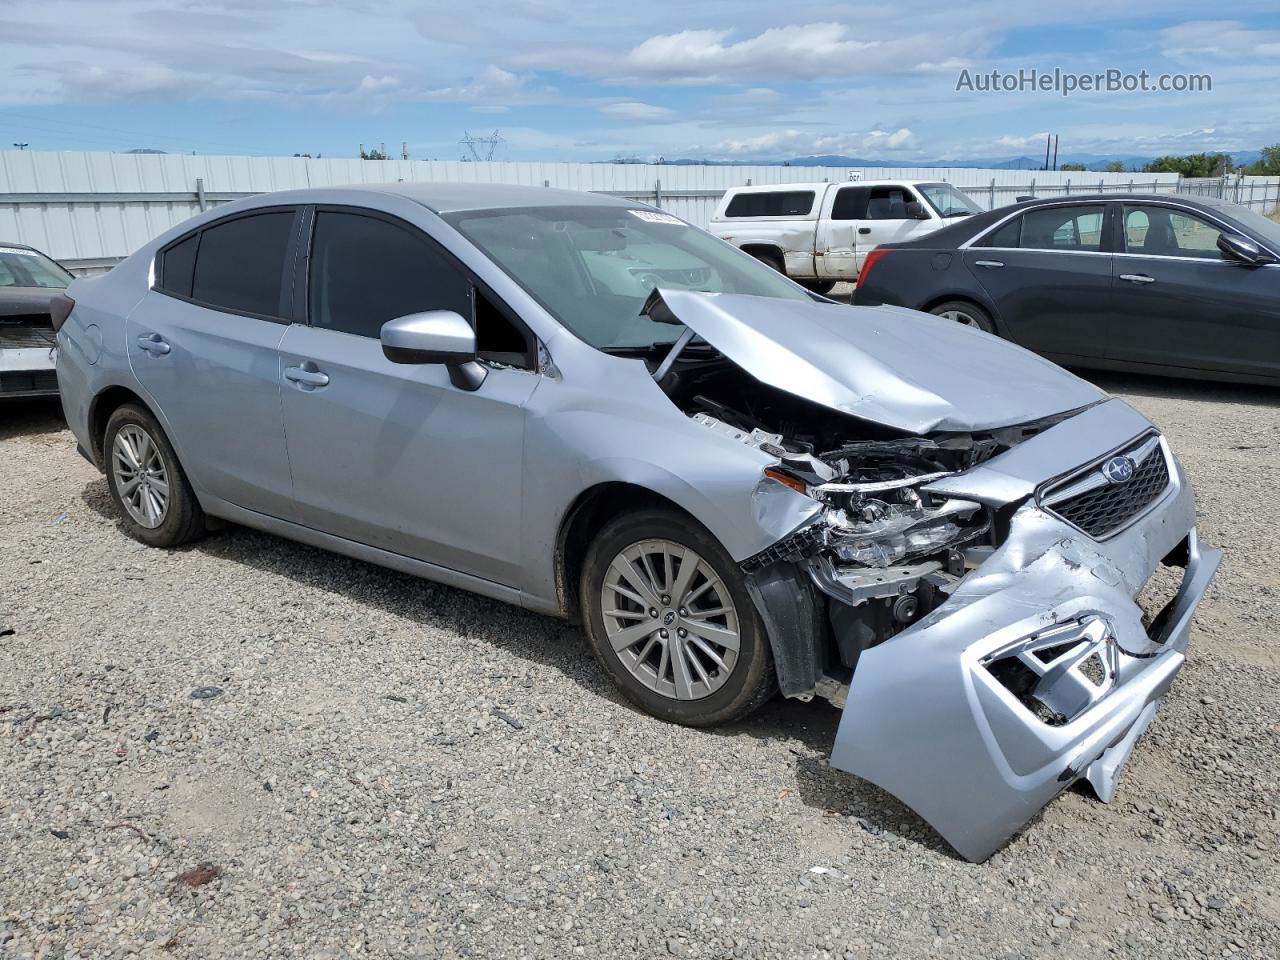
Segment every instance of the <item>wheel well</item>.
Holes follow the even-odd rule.
[[[697,522],[686,510],[667,498],[644,487],[624,482],[609,482],[592,487],[580,494],[566,513],[557,536],[555,559],[557,587],[561,610],[573,622],[578,622],[580,607],[579,585],[586,553],[601,528],[615,517],[639,509],[665,508],[689,517]]]
[[[107,423],[113,412],[120,407],[128,403],[137,403],[145,409],[149,409],[146,403],[137,394],[125,387],[119,386],[112,386],[99,393],[92,402],[89,413],[91,454],[96,465],[103,470],[105,465],[104,442],[104,435]]]
[[[785,269],[785,258],[781,248],[770,244],[760,243],[749,243],[741,245],[740,249],[747,253],[757,257],[766,256],[772,259],[776,259]]]

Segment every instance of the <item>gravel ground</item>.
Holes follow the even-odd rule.
[[[1136,754],[1110,807],[1071,790],[986,865],[961,862],[923,822],[884,793],[826,765],[839,714],[827,705],[776,701],[755,719],[718,732],[669,727],[626,706],[597,669],[575,627],[247,530],[232,527],[178,552],[147,550],[118,531],[103,479],[76,455],[55,404],[6,404],[0,419],[0,632],[0,956],[300,957],[1098,957],[1274,957],[1280,954],[1280,873],[1276,870],[1280,661],[1275,549],[1280,520],[1280,392],[1107,376],[1102,386],[1129,398],[1167,431],[1200,490],[1203,538],[1229,551],[1199,618],[1188,665]]]

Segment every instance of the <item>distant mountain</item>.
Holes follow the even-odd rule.
[[[168,151],[150,148],[136,148],[125,151],[128,154],[145,154],[149,155],[158,154],[166,154]]]
[[[812,155],[778,160],[711,160],[688,158],[662,160],[665,165],[705,165],[709,166],[776,165],[801,167],[922,168],[949,168],[1036,171],[1043,169],[1044,163],[1043,157],[994,157],[959,160],[940,159],[936,160],[872,159],[835,155]],[[1060,171],[1062,164],[1083,164],[1088,172],[1100,172],[1108,165],[1118,162],[1128,171],[1141,171],[1142,167],[1157,158],[1149,155],[1109,154],[1059,154],[1057,161]],[[1237,168],[1260,160],[1260,150],[1230,153]]]

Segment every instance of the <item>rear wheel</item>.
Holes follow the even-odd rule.
[[[798,280],[797,282],[809,290],[820,295],[826,295],[833,289],[837,282],[834,280]]]
[[[776,271],[785,275],[785,264],[781,254],[773,251],[765,250],[750,250],[749,253],[758,260]]]
[[[988,313],[977,305],[967,301],[948,301],[933,307],[930,312],[936,315],[992,334],[996,334],[994,322]]]
[[[121,513],[123,527],[134,538],[150,546],[173,547],[192,540],[205,531],[204,515],[168,439],[152,414],[138,404],[125,404],[114,411],[108,420],[104,437],[107,482],[112,497]]]
[[[755,711],[775,693],[776,681],[767,635],[746,589],[740,570],[716,540],[695,522],[672,511],[651,510],[624,515],[605,526],[587,553],[581,585],[584,624],[591,646],[605,670],[635,704],[659,718],[687,725],[704,726],[725,723]]]

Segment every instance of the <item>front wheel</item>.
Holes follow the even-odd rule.
[[[584,623],[588,639],[604,669],[634,703],[658,718],[691,726],[710,726],[741,718],[759,708],[777,689],[767,634],[746,589],[740,570],[711,534],[691,520],[671,511],[651,510],[624,515],[606,525],[588,551],[581,584]]]
[[[996,334],[996,330],[993,320],[987,312],[975,304],[965,301],[949,301],[935,306],[930,312],[945,319],[951,320],[991,334]]]

